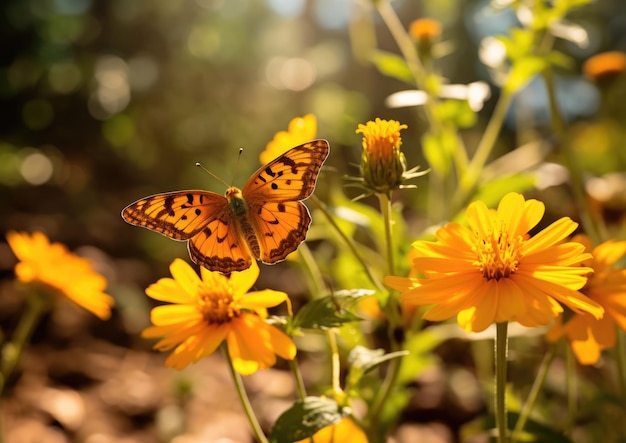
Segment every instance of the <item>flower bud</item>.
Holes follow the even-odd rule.
[[[401,142],[400,131],[408,126],[393,120],[382,120],[377,117],[375,121],[369,121],[364,125],[360,123],[356,132],[363,134],[363,149],[360,170],[365,186],[375,192],[382,193],[387,193],[400,187],[405,178],[406,166],[406,159],[400,150]]]

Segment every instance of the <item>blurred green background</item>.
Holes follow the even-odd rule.
[[[408,164],[426,166],[419,143],[427,125],[418,107],[387,109],[384,98],[410,86],[380,73],[370,61],[372,49],[398,52],[389,33],[367,0],[2,0],[0,14],[0,230],[43,230],[50,238],[94,259],[98,270],[106,275],[120,310],[106,326],[92,319],[89,333],[122,347],[147,349],[151,345],[137,335],[147,324],[148,302],[142,292],[146,285],[168,274],[167,267],[175,257],[188,258],[185,245],[125,223],[119,213],[127,204],[152,193],[198,188],[224,193],[224,186],[194,166],[197,161],[229,183],[232,179],[240,146],[245,149],[234,183],[238,187],[259,166],[258,155],[278,130],[285,130],[290,119],[312,112],[318,118],[318,135],[332,144],[327,170],[357,175],[361,149],[356,126],[376,117],[399,120],[410,128],[402,133]],[[626,51],[626,1],[600,0],[577,10],[568,18],[587,32],[584,41],[557,40],[556,48],[570,57],[570,67],[557,70],[557,97],[566,120],[568,144],[576,151],[589,179],[626,170],[626,77],[596,82],[582,76],[582,65],[591,55],[610,50]],[[508,8],[497,10],[486,0],[399,0],[392,3],[406,27],[417,18],[430,17],[441,21],[447,52],[435,64],[450,83],[488,82],[492,94],[478,114],[477,124],[461,133],[467,145],[475,148],[498,95],[498,87],[479,56],[484,38],[504,33],[524,19]],[[532,140],[552,137],[545,86],[538,78],[527,85],[515,99],[496,149],[498,156]],[[5,242],[0,240],[2,323],[13,327],[20,306],[8,299],[19,296],[9,287],[15,259]],[[292,273],[278,280],[276,267],[263,267],[259,287],[302,290],[301,276]],[[44,326],[35,337],[36,345],[48,341],[53,349],[69,346],[72,331],[85,332],[85,324],[52,333]],[[625,207],[623,178],[608,192],[612,206],[601,207],[622,219]],[[544,193],[547,205],[562,205],[562,193]],[[56,383],[66,383],[75,369],[57,370]],[[426,204],[415,197],[409,198],[419,217]],[[66,325],[67,318],[60,317],[47,323]],[[124,352],[107,348],[106,352],[117,357]],[[50,357],[52,365],[67,355]],[[188,394],[184,385],[179,392],[181,398]]]
[[[403,136],[409,164],[422,164],[418,137],[425,123],[416,108],[385,109],[384,97],[408,86],[380,74],[367,60],[374,46],[397,53],[391,37],[367,2],[343,0],[160,0],[156,1],[30,0],[6,0],[2,3],[0,63],[0,206],[2,231],[44,229],[52,239],[74,246],[89,244],[116,256],[141,256],[155,235],[127,226],[118,215],[125,205],[147,194],[187,188],[202,188],[222,193],[224,186],[193,166],[199,161],[230,183],[240,146],[246,149],[234,184],[241,186],[246,177],[258,167],[258,154],[277,130],[285,129],[290,118],[312,112],[319,120],[318,136],[329,140],[333,149],[328,164],[355,174],[349,163],[358,163],[360,140],[354,133],[357,124],[374,117],[395,118],[410,126]],[[581,76],[580,65],[589,56],[604,50],[626,48],[626,2],[603,0],[575,11],[574,19],[587,30],[589,41],[585,48],[563,40],[556,46],[572,57],[572,70],[563,73],[558,82],[562,108],[569,122],[586,119],[595,121],[570,128],[573,135],[590,141],[579,149],[592,151],[594,174],[604,173],[624,165],[624,155],[613,161],[597,155],[598,149],[623,148],[624,134],[620,122],[625,113],[619,99],[602,98],[602,91]],[[443,40],[451,43],[451,50],[437,65],[452,84],[491,79],[477,57],[482,38],[505,32],[519,20],[511,10],[494,11],[486,0],[413,1],[393,2],[406,25],[418,17],[433,17],[443,24]],[[547,126],[548,115],[542,82],[534,81],[520,93],[503,137],[503,149],[509,149]],[[497,93],[492,83],[492,97],[483,110],[478,125],[464,134],[471,144],[480,133]],[[162,242],[152,258],[167,262],[176,254],[160,248],[183,250],[179,245]],[[612,88],[612,96],[625,94],[623,86]]]

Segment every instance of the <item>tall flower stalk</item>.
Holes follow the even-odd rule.
[[[395,251],[392,214],[392,194],[394,190],[409,187],[403,184],[408,179],[422,175],[424,173],[417,173],[417,167],[407,172],[406,159],[401,150],[402,141],[400,131],[408,127],[394,120],[383,120],[378,118],[365,124],[359,124],[356,132],[362,134],[362,148],[359,183],[367,192],[375,194],[378,198],[383,219],[385,236],[385,253],[387,272],[391,274],[395,273]],[[372,403],[369,413],[371,431],[374,436],[377,432],[378,422],[383,408],[394,387],[400,369],[401,359],[395,359],[390,362],[385,378]],[[401,325],[402,318],[396,293],[391,292],[382,306],[388,321],[387,331],[392,351],[399,351],[403,345],[397,339],[395,332]]]
[[[112,297],[104,292],[107,283],[105,278],[94,270],[91,262],[68,251],[65,245],[51,242],[46,235],[41,232],[28,233],[11,231],[7,235],[8,244],[19,261],[15,267],[15,275],[27,294],[27,307],[10,342],[5,345],[2,351],[2,362],[0,366],[0,394],[2,393],[8,379],[19,362],[21,355],[41,317],[59,299],[69,300],[104,320],[109,318],[114,301]]]

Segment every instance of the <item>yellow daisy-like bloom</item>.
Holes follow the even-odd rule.
[[[563,241],[578,225],[567,217],[561,218],[532,237],[527,233],[539,223],[545,212],[544,204],[534,199],[528,200],[516,192],[505,195],[496,210],[491,210],[481,201],[471,203],[466,212],[468,227],[452,222],[437,231],[438,242],[418,241],[413,244],[418,254],[413,261],[413,267],[427,278],[405,278],[390,276],[384,280],[388,285],[402,292],[402,302],[418,305],[435,305],[424,314],[424,319],[441,321],[457,315],[458,324],[467,331],[480,332],[495,322],[516,321],[525,326],[545,325],[563,311],[562,303],[579,313],[588,313],[599,320],[605,311],[601,306],[578,291],[584,286],[591,268],[582,266],[582,262],[591,258],[581,243]]]
[[[168,367],[180,369],[214,352],[225,339],[236,372],[246,375],[273,366],[276,361],[276,355],[291,360],[296,356],[296,347],[292,340],[279,329],[265,322],[268,308],[288,301],[287,293],[271,290],[248,292],[259,276],[259,269],[255,262],[249,269],[228,275],[200,268],[200,278],[190,265],[180,259],[175,259],[169,267],[173,278],[163,278],[146,288],[146,294],[151,298],[172,304],[155,307],[151,312],[151,320],[154,326],[146,328],[141,335],[146,338],[164,337],[153,347],[160,351],[174,350],[164,363]]]
[[[101,275],[95,272],[89,260],[78,256],[68,251],[66,247],[59,243],[51,243],[45,234],[35,231],[32,236],[24,232],[19,233],[12,231],[7,233],[7,241],[16,256],[20,260],[15,267],[15,273],[18,279],[25,283],[36,285],[42,285],[56,294],[62,295],[100,318],[104,320],[109,318],[114,301],[111,296],[103,292],[107,284],[106,279]]]
[[[267,144],[266,149],[260,155],[260,163],[266,164],[292,148],[315,139],[317,132],[317,120],[314,114],[307,114],[306,116],[293,118],[289,123],[287,131],[280,131],[276,133],[272,141]]]
[[[582,313],[575,314],[570,320],[563,324],[562,317],[558,318],[553,327],[547,334],[547,338],[551,341],[555,341],[562,337],[566,338],[570,343],[577,359],[582,365],[591,365],[598,362],[602,350],[614,347],[616,339],[615,324],[626,332],[626,269],[611,268],[626,254],[626,241],[607,241],[593,248],[590,240],[587,236],[577,235],[572,239],[585,245],[587,251],[592,251],[593,258],[582,263],[594,269],[594,273],[590,275],[587,284],[581,291],[602,306],[605,311],[605,316],[601,319],[597,319],[588,314]]]
[[[342,442],[361,443],[369,443],[366,435],[360,427],[356,425],[350,417],[344,417],[343,419],[333,425],[327,426],[315,433],[312,437],[301,440],[295,443],[338,443]]]
[[[402,143],[400,131],[408,126],[393,120],[383,120],[377,117],[375,121],[369,121],[364,125],[359,123],[356,133],[360,133],[364,136],[362,142],[363,150],[361,161],[361,174],[366,186],[376,192],[386,193],[399,187],[405,179],[404,174],[406,170],[406,160],[400,149]]]

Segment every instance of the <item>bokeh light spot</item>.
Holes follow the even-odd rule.
[[[201,26],[197,26],[190,32],[187,43],[189,53],[197,58],[206,59],[210,58],[219,50],[221,42],[220,34],[213,28]]]
[[[137,91],[147,91],[155,84],[159,76],[159,68],[156,61],[152,58],[148,56],[138,56],[128,60],[128,78],[131,89]]]
[[[305,0],[268,0],[268,4],[272,10],[284,17],[295,17],[299,15],[303,12],[305,4]]]
[[[52,162],[49,158],[37,150],[32,150],[34,151],[26,155],[23,159],[20,166],[20,172],[24,180],[31,185],[40,185],[46,183],[52,176],[54,170]]]
[[[315,82],[316,76],[316,72],[314,67],[308,60],[301,58],[295,58],[275,57],[270,60],[266,66],[265,72],[267,81],[274,87],[278,89],[285,89],[295,91],[300,91],[309,88]]]
[[[105,121],[103,128],[103,134],[106,140],[114,146],[117,147],[122,147],[126,145],[131,141],[135,134],[135,126],[133,120],[128,116],[124,114],[118,114]]]
[[[82,75],[78,66],[72,62],[64,62],[53,64],[50,68],[48,74],[48,81],[52,89],[56,92],[62,94],[67,94],[72,92],[77,89],[82,79]]]
[[[128,66],[124,60],[116,56],[108,55],[100,58],[96,64],[95,73],[95,78],[97,82],[96,88],[91,95],[88,102],[89,110],[93,117],[101,120],[124,110],[130,102],[130,88],[128,80]]]
[[[340,29],[345,27],[349,21],[351,0],[319,0],[314,3],[314,13],[318,23],[323,27],[329,29]]]

